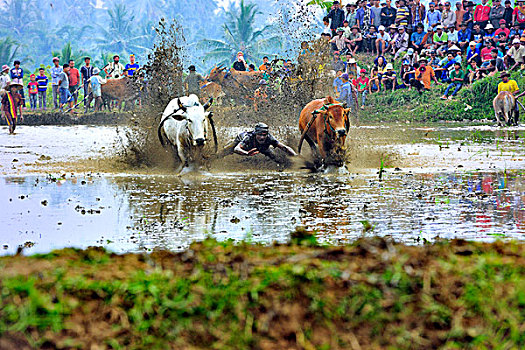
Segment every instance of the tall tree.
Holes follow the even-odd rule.
[[[4,63],[10,64],[13,62],[16,57],[17,54],[20,47],[20,44],[14,40],[10,37],[5,37],[7,38],[0,39],[0,64],[6,64]]]

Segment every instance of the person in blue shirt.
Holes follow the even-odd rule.
[[[341,76],[343,74],[341,70],[338,70],[336,74],[336,77],[333,82],[334,91],[337,97],[341,92],[341,87],[343,83]]]
[[[339,98],[336,100],[342,103],[346,103],[352,110],[353,112],[357,111],[358,105],[357,93],[355,89],[354,85],[349,82],[349,75],[345,73],[341,77],[343,83],[341,87],[341,92]]]
[[[431,27],[435,27],[441,22],[442,18],[441,12],[439,10],[435,9],[435,3],[430,1],[429,6],[429,11],[427,12],[426,19],[426,23]]]
[[[362,33],[367,32],[373,21],[375,17],[374,14],[371,10],[367,5],[367,1],[363,0],[359,5],[360,6],[358,10],[356,12],[356,21],[359,28]]]
[[[460,26],[460,30],[458,32],[458,42],[459,46],[464,53],[467,48],[468,48],[471,38],[471,31],[467,26],[466,22],[462,22]]]
[[[38,83],[38,97],[39,109],[44,110],[46,110],[47,88],[49,80],[45,74],[45,69],[43,68],[39,68],[39,74],[36,78],[36,82]]]
[[[25,109],[25,99],[23,85],[24,85],[23,80],[24,72],[22,68],[20,68],[20,61],[16,60],[15,62],[14,60],[14,66],[10,71],[10,75],[11,81],[12,83],[22,85],[22,87],[18,92],[22,98],[21,102],[21,106]]]
[[[467,50],[467,55],[466,60],[467,58],[467,63],[469,63],[473,60],[477,62],[478,67],[481,66],[481,57],[479,47],[478,49],[477,44],[475,41],[471,41]]]
[[[134,54],[131,54],[130,57],[130,63],[126,64],[125,69],[125,74],[129,77],[133,76],[136,70],[137,70],[141,67],[135,62],[135,58]]]
[[[52,80],[51,85],[52,83],[53,104],[55,109],[59,109],[59,104],[58,100],[59,96],[59,75],[63,72],[63,68],[59,66],[59,59],[58,57],[54,57],[52,61],[53,61],[54,66],[52,67],[50,71]]]
[[[426,34],[424,30],[424,25],[421,23],[419,23],[416,28],[416,31],[411,34],[411,41],[412,47],[419,53],[417,54],[421,53],[421,51],[423,47],[421,44],[423,39]]]

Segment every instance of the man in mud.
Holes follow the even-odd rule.
[[[269,133],[269,126],[263,123],[259,123],[255,125],[254,130],[249,132],[243,132],[238,135],[233,142],[230,142],[223,150],[220,155],[221,158],[234,153],[245,156],[253,156],[260,153],[266,156],[279,164],[279,161],[270,147],[271,146],[282,149],[286,153],[291,156],[297,156],[297,153],[290,147],[280,142]]]
[[[204,79],[200,74],[196,73],[196,69],[194,65],[192,65],[188,67],[189,73],[188,75],[184,81],[184,88],[187,96],[191,95],[189,94],[194,94],[200,97],[200,83],[205,81],[204,80]]]

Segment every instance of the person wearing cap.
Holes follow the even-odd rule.
[[[442,20],[441,22],[442,26],[446,29],[452,26],[455,27],[456,23],[456,15],[454,11],[452,10],[450,1],[446,0],[444,4],[444,8],[442,12]]]
[[[348,23],[348,26],[351,27],[355,25],[356,25],[357,21],[356,20],[356,9],[357,7],[355,1],[352,1],[346,5],[345,19]]]
[[[389,44],[392,39],[389,33],[385,32],[385,28],[382,24],[378,29],[377,38],[375,42],[376,50],[378,57],[380,56],[384,56],[384,55]]]
[[[36,82],[38,83],[38,99],[39,109],[42,110],[46,110],[47,101],[47,88],[49,80],[45,74],[45,70],[42,66],[40,69],[39,67],[39,74],[36,78]]]
[[[123,75],[125,67],[119,62],[120,58],[119,55],[114,55],[113,58],[113,62],[110,62],[104,69],[106,76],[107,79],[116,79],[120,78]]]
[[[2,113],[8,125],[9,129],[9,134],[14,134],[17,123],[19,117],[23,122],[22,107],[22,96],[17,92],[24,87],[19,83],[9,82],[5,88],[5,92],[1,99],[1,103]]]
[[[0,75],[0,92],[3,94],[5,91],[5,89],[10,82],[11,81],[9,73],[10,69],[9,66],[5,65],[2,66],[2,71]]]
[[[453,43],[454,45],[458,43],[458,32],[456,31],[456,27],[454,23],[453,25],[451,25],[447,28],[444,29],[446,30],[448,37],[448,41]]]
[[[499,27],[495,32],[495,37],[498,38],[500,33],[504,33],[505,37],[505,42],[509,36],[510,32],[509,28],[507,28],[507,23],[504,18],[499,21]]]
[[[409,22],[410,15],[410,11],[405,5],[405,0],[399,0],[399,2],[398,6],[396,5],[397,9],[395,21],[396,25],[405,27],[408,26]]]
[[[465,72],[461,68],[461,62],[454,62],[454,68],[450,74],[450,83],[447,87],[441,99],[446,100],[447,98],[451,101],[458,92],[464,84],[465,76]],[[448,97],[449,91],[454,88],[452,94]]]
[[[336,33],[336,34],[330,41],[333,45],[335,49],[341,53],[345,52],[348,50],[346,46],[352,42],[344,36],[344,30],[341,26],[341,28],[337,28]]]
[[[525,0],[516,0],[517,5],[516,6],[513,12],[513,17],[512,22],[518,24],[520,29],[525,29]]]
[[[203,83],[205,80],[200,74],[196,73],[196,69],[194,65],[190,65],[188,68],[189,73],[188,74],[183,83],[184,89],[186,96],[193,94],[198,95],[196,96],[200,97],[201,83]]]
[[[448,40],[448,35],[444,30],[443,26],[438,24],[435,28],[436,31],[433,36],[433,41],[436,46],[436,49],[440,49],[447,44]]]
[[[371,10],[367,5],[367,0],[363,0],[359,3],[359,7],[360,6],[356,12],[356,18],[357,24],[361,32],[367,32],[371,24],[374,19],[374,14]]]
[[[430,2],[429,5],[429,10],[427,13],[426,24],[430,27],[434,28],[435,27],[440,23],[442,19],[442,15],[440,11],[436,9],[436,5],[434,2]]]
[[[359,51],[363,50],[362,49],[363,38],[361,33],[359,33],[359,29],[356,24],[356,26],[352,27],[351,33],[349,37],[348,38],[347,46],[350,52],[354,55]]]
[[[357,91],[355,87],[350,81],[350,74],[346,73],[341,76],[343,83],[341,87],[341,92],[337,101],[342,103],[346,103],[352,110],[354,112],[358,109],[358,104]],[[350,73],[353,74],[353,72]]]
[[[466,11],[463,15],[462,22],[466,23],[467,24],[467,28],[471,30],[472,32],[474,21],[474,4],[471,0],[466,3]]]
[[[30,81],[27,86],[30,104],[30,107],[31,111],[35,111],[37,107],[38,86],[38,84],[36,81],[36,75],[31,73],[30,77]]]
[[[394,91],[397,85],[397,77],[396,73],[393,69],[392,63],[388,63],[385,68],[386,72],[383,73],[381,78],[381,82],[385,89],[385,91]]]
[[[396,9],[391,6],[391,0],[386,0],[386,6],[382,8],[381,13],[381,25],[385,28],[389,28],[395,22],[396,14],[397,13]]]
[[[330,27],[332,31],[332,35],[335,35],[336,33],[337,28],[342,27],[345,19],[345,14],[343,10],[341,8],[340,2],[338,1],[334,1],[330,10],[330,11],[326,17],[331,20],[331,22]]]
[[[89,84],[89,80],[93,74],[93,67],[90,62],[91,62],[91,58],[86,56],[84,59],[84,66],[82,66],[80,70],[81,78],[83,84],[84,98],[84,100],[85,108],[86,112],[89,107],[90,106],[86,104],[86,99],[88,96]]]
[[[480,51],[475,41],[471,41],[467,50],[467,54],[466,57],[467,63],[468,63],[474,60],[476,61],[478,66],[481,66],[481,58]]]
[[[471,32],[468,28],[466,23],[462,22],[460,26],[460,30],[458,32],[458,44],[462,51],[466,51],[469,45],[471,36]]]
[[[364,109],[366,100],[366,96],[369,90],[369,78],[366,77],[366,71],[365,69],[361,69],[359,73],[359,78],[355,79],[353,83],[356,89],[357,97],[358,100],[359,98],[359,94],[361,94],[361,109]]]
[[[474,22],[479,24],[481,29],[484,29],[487,24],[488,24],[490,13],[491,7],[487,4],[488,0],[481,0],[481,4],[479,4],[475,7],[474,16]]]
[[[135,56],[134,54],[131,54],[129,58],[130,60],[130,62],[129,63],[125,65],[125,75],[129,77],[132,77],[134,74],[140,67],[138,63],[136,63]]]
[[[489,16],[489,20],[493,27],[497,29],[500,27],[500,22],[504,17],[505,8],[501,4],[501,0],[493,0],[493,5],[491,9],[490,10]]]
[[[252,131],[245,131],[238,134],[234,140],[224,147],[218,158],[221,158],[234,153],[244,156],[253,156],[260,153],[266,156],[279,164],[279,161],[270,147],[279,148],[290,156],[297,156],[297,153],[290,147],[277,140],[274,136],[269,133],[269,126],[264,123],[257,123]]]
[[[394,55],[394,59],[397,59],[401,53],[405,52],[408,50],[409,40],[409,36],[406,32],[404,26],[400,26],[398,30],[398,33],[396,34],[391,42],[392,52]]]
[[[59,75],[63,72],[63,68],[59,66],[59,59],[58,57],[54,57],[52,61],[53,61],[53,66],[50,71],[51,79],[53,103],[54,108],[57,109],[59,108]]]
[[[504,60],[507,67],[509,67],[509,71],[521,67],[519,66],[525,63],[525,47],[520,44],[520,39],[514,39],[512,42],[512,47],[509,49],[504,57]]]

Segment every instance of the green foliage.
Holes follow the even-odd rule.
[[[63,64],[68,63],[72,59],[77,67],[83,62],[83,58],[87,55],[85,53],[81,51],[75,52],[73,50],[70,42],[68,42],[62,49],[60,52],[55,51],[51,53],[52,57],[57,57],[60,59],[60,63]]]
[[[2,39],[0,39],[0,62],[10,64],[14,61],[20,48],[20,44],[16,41],[10,37],[6,37]]]
[[[309,5],[317,5],[324,9],[328,12],[331,8],[333,4],[333,1],[317,0],[312,0],[306,4]]]

